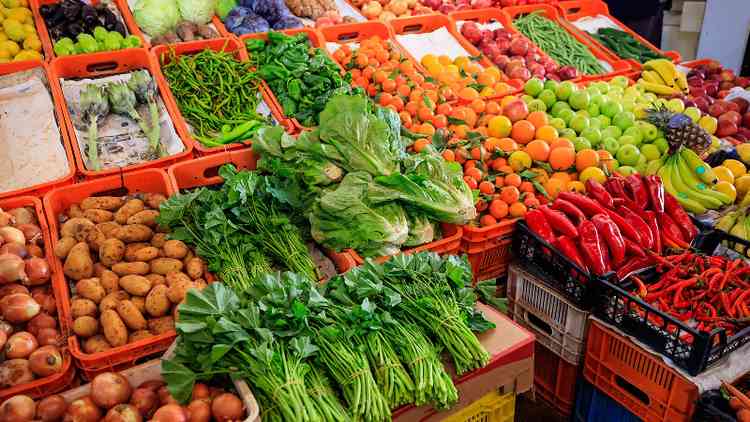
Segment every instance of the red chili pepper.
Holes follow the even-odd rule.
[[[602,232],[597,229],[597,234],[599,239],[599,243],[601,247],[601,254],[604,262],[605,268],[605,273],[612,271],[613,268],[611,254],[610,254],[607,246],[607,242]],[[596,228],[596,223],[595,226]]]
[[[637,288],[638,288],[638,295],[643,298],[647,296],[648,292],[648,290],[645,284],[640,278],[636,276],[632,276],[631,278],[634,282],[635,283]]]
[[[585,186],[587,195],[591,197],[604,207],[609,209],[613,209],[613,199],[611,195],[607,191],[600,183],[592,178],[590,178],[586,181]]]
[[[724,291],[719,294],[723,311],[728,315],[734,318],[735,316],[734,311],[732,308],[727,295]]]
[[[665,208],[665,191],[661,179],[658,175],[652,175],[644,177],[644,178],[650,201],[652,210],[656,212],[664,212]]]
[[[646,249],[652,249],[654,245],[653,240],[653,235],[648,225],[644,222],[642,218],[633,211],[625,207],[619,207],[616,212],[625,219],[626,224],[633,228],[640,236],[642,246]]]
[[[572,219],[575,224],[579,224],[586,219],[585,215],[580,209],[570,202],[559,198],[554,201],[552,205],[552,209],[557,210],[562,212]]]
[[[566,236],[573,238],[578,238],[578,231],[573,223],[567,218],[565,214],[559,211],[551,209],[547,206],[543,206],[539,208],[554,231]]]
[[[683,237],[683,235],[678,225],[671,219],[667,213],[658,213],[657,215],[662,237],[664,241],[682,249],[687,249],[689,246]]]
[[[525,215],[525,220],[530,230],[538,235],[548,243],[552,244],[556,239],[548,222],[544,214],[538,209],[528,211]]]
[[[636,228],[627,223],[625,219],[619,214],[613,210],[606,210],[607,215],[612,219],[621,231],[624,237],[625,237],[640,245],[642,241],[642,237],[641,236],[636,229]]]
[[[698,230],[687,213],[675,198],[666,191],[664,197],[665,210],[678,225],[683,233],[683,237],[687,242],[691,242],[698,234]]]
[[[590,269],[597,275],[602,275],[606,272],[606,268],[603,256],[602,254],[604,245],[600,245],[599,236],[593,221],[585,221],[580,224],[579,231],[582,255],[583,255]]]
[[[746,318],[750,316],[750,307],[744,302],[740,304],[740,310],[739,310],[741,313],[743,318]]]
[[[621,177],[610,177],[604,184],[605,189],[608,191],[613,198],[618,198],[624,200],[630,201],[630,198],[627,197],[627,193],[625,191],[625,180]]]
[[[583,258],[582,258],[574,241],[570,238],[566,236],[561,236],[555,240],[554,246],[565,256],[575,263],[579,267],[584,271],[588,272],[588,268],[584,262]]]
[[[562,199],[570,202],[581,210],[585,215],[590,217],[594,215],[606,212],[604,207],[592,199],[578,193],[566,192],[562,192],[558,195],[558,199]]]
[[[631,240],[627,238],[624,238],[626,250],[626,255],[629,254],[635,257],[644,258],[647,256],[641,247]]]
[[[642,210],[648,208],[649,202],[649,195],[646,187],[643,181],[639,175],[633,174],[625,179],[626,183],[625,186],[626,192],[630,193],[636,206]]]
[[[746,299],[750,296],[750,290],[744,290],[746,291],[741,291],[741,293],[733,300],[732,301],[732,308],[736,308],[741,305],[739,304],[744,304]]]
[[[616,274],[619,280],[625,279],[628,275],[639,271],[649,267],[654,264],[654,260],[650,257],[643,258],[633,258],[629,260],[623,265],[617,269]],[[651,291],[656,292],[659,286],[648,289]]]
[[[599,234],[603,236],[612,258],[612,266],[618,269],[624,260],[626,251],[625,242],[623,237],[619,229],[612,219],[605,214],[599,214],[592,217],[592,221],[595,225]]]
[[[660,233],[661,233],[657,219],[656,213],[653,211],[643,211],[641,214],[644,220],[647,224],[653,235],[653,242],[654,240],[653,249],[657,254],[662,254],[662,241]]]

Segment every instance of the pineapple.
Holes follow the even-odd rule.
[[[711,136],[701,127],[692,121],[690,117],[682,113],[673,113],[663,106],[658,108],[652,108],[647,110],[646,120],[653,124],[664,132],[669,145],[669,154],[673,154],[682,146],[692,149],[699,155],[706,151],[711,145]]]

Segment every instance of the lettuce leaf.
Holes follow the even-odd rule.
[[[404,246],[411,247],[419,246],[433,241],[439,233],[438,226],[426,216],[412,210],[407,210],[407,216],[409,228],[409,234]]]

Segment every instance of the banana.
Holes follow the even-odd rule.
[[[647,91],[652,92],[656,94],[663,95],[671,95],[680,94],[680,91],[678,89],[665,85],[648,82],[640,78],[637,83],[637,84]]]
[[[671,182],[676,189],[682,192],[690,198],[695,200],[704,206],[709,209],[719,209],[722,205],[722,201],[706,193],[705,189],[699,190],[698,186],[702,184],[680,159],[679,155],[675,155],[673,163],[673,170]]]
[[[745,255],[746,256],[750,255],[750,248],[747,247],[742,244],[738,244],[735,246],[735,250],[740,253]],[[746,241],[748,238],[748,234],[750,234],[750,220],[747,216],[743,216],[745,217],[744,222],[744,226],[745,230],[744,237],[740,237]]]
[[[664,59],[654,59],[656,60],[651,60],[644,64],[644,69],[649,70],[653,70],[658,73],[661,78],[665,81],[667,85],[673,88],[677,88],[676,80],[677,78],[677,71],[675,65],[671,61]]]
[[[687,80],[687,76],[684,72],[676,71],[676,82],[677,86],[681,91],[685,93],[689,93],[689,86]]]
[[[661,177],[665,190],[675,197],[686,210],[695,214],[702,214],[706,212],[707,208],[697,201],[688,197],[683,193],[679,191],[673,186],[672,181],[673,176],[672,173],[673,166],[670,162],[666,162],[656,173]]]
[[[732,228],[729,233],[742,239],[747,239],[747,220],[746,216],[742,215],[737,220],[736,224]],[[743,252],[743,247],[740,245],[736,245],[735,250],[741,253]]]
[[[679,153],[681,157],[693,171],[697,175],[700,180],[709,185],[713,185],[717,183],[718,179],[714,173],[712,168],[705,162],[692,150],[688,148],[681,148]]]
[[[650,70],[644,70],[641,75],[641,77],[644,81],[653,83],[661,85],[668,85],[666,81],[664,81],[661,77],[656,71]]]
[[[727,232],[729,232],[734,225],[735,225],[739,215],[739,211],[734,211],[728,213],[719,219],[716,224],[714,228]]]
[[[724,205],[730,205],[734,203],[733,199],[728,195],[713,188],[713,185],[707,185],[699,179],[694,170],[688,166],[687,162],[678,154],[677,160],[679,171],[686,178],[685,183],[704,195],[717,199]]]
[[[748,192],[743,198],[739,205],[739,206],[741,209],[745,209],[746,207],[750,206],[750,192]]]
[[[652,175],[656,175],[660,168],[661,169],[664,165],[664,158],[662,157],[657,160],[650,161],[647,165],[644,174],[647,176]]]

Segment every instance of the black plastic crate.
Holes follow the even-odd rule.
[[[738,237],[721,230],[716,229],[712,229],[701,233],[696,239],[694,246],[702,252],[708,254],[714,254],[718,246],[723,243],[729,249],[745,257],[750,257],[750,241]]]
[[[725,399],[719,390],[710,390],[701,394],[700,398],[696,404],[696,409],[693,418],[693,422],[737,422],[736,413],[729,407],[727,399]]]
[[[702,372],[750,340],[750,327],[746,327],[729,338],[724,328],[717,328],[711,332],[699,331],[677,318],[663,312],[628,292],[633,285],[626,280],[620,288],[606,280],[601,280],[597,293],[596,305],[593,311],[594,315],[647,345],[657,352],[669,358],[678,366],[694,376]]]
[[[594,306],[594,302],[597,296],[594,291],[598,286],[599,281],[606,278],[614,278],[614,273],[610,273],[601,278],[582,269],[535,233],[531,231],[525,221],[517,221],[513,239],[513,251],[519,261],[534,268],[533,272],[540,276],[543,281],[561,293],[577,307],[582,310],[589,310]]]

